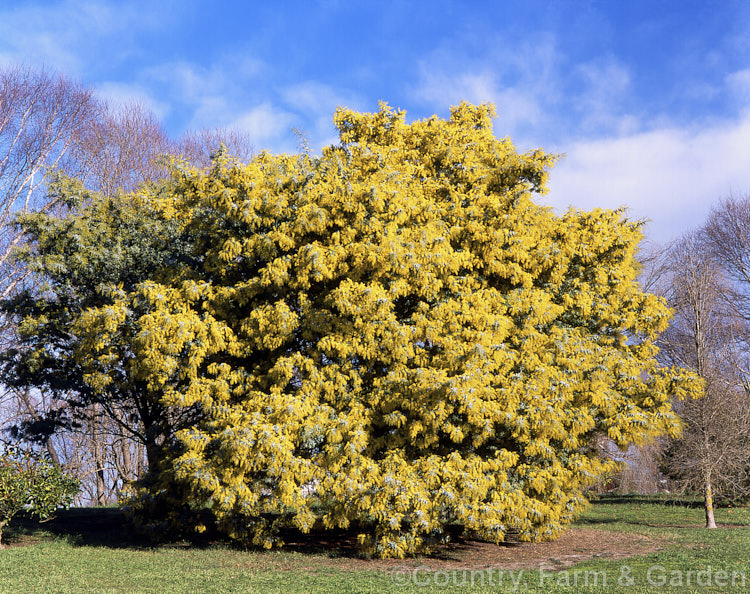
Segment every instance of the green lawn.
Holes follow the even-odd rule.
[[[702,508],[634,496],[595,502],[575,526],[607,532],[627,532],[659,540],[659,552],[620,560],[594,559],[561,571],[530,569],[450,569],[431,571],[419,567],[419,561],[386,563],[349,558],[331,560],[332,553],[321,549],[286,551],[240,551],[225,545],[198,547],[179,545],[146,547],[122,530],[120,513],[114,509],[79,509],[61,513],[56,521],[36,527],[17,521],[6,535],[14,546],[0,551],[0,592],[381,592],[450,591],[503,592],[516,590],[528,592],[707,592],[750,591],[750,508],[717,509],[719,529],[711,532],[702,528]]]

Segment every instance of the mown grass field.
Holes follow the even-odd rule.
[[[314,543],[279,551],[242,551],[220,543],[198,548],[181,543],[151,548],[128,534],[117,509],[75,509],[60,513],[55,521],[37,526],[21,521],[11,526],[6,535],[11,546],[0,551],[0,592],[423,592],[427,591],[474,592],[711,592],[750,591],[750,508],[720,508],[716,514],[720,528],[711,532],[702,528],[703,514],[701,507],[678,502],[632,496],[598,500],[577,522],[565,545],[544,549],[545,554],[535,556],[532,544],[500,547],[502,562],[487,567],[489,558],[473,559],[471,545],[443,550],[438,558],[401,561],[362,560],[348,550],[337,552],[336,542]],[[594,535],[602,550],[597,553],[585,552],[582,563],[567,565],[576,555],[576,534]],[[626,542],[645,544],[648,553],[617,559],[619,554],[633,554],[633,550],[617,550]]]

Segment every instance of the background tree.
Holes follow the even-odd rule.
[[[87,188],[111,197],[118,191],[132,192],[144,183],[162,180],[170,174],[165,156],[174,152],[174,144],[154,114],[142,104],[134,102],[115,107],[102,103],[98,117],[81,128],[79,135],[80,140],[73,148],[73,157],[79,165],[80,172],[76,177],[85,183]]]
[[[747,487],[750,462],[750,409],[738,370],[744,325],[730,306],[731,287],[718,261],[712,256],[704,234],[700,231],[686,234],[667,251],[669,274],[668,300],[675,313],[670,328],[661,336],[662,356],[669,364],[692,369],[704,380],[705,396],[700,399],[676,403],[676,408],[685,424],[682,436],[669,443],[664,459],[666,472],[685,488],[699,490],[704,494],[707,527],[716,528],[713,512],[714,495],[717,490],[725,494],[736,495]]]
[[[61,217],[44,213],[30,213],[20,218],[28,246],[19,252],[20,261],[45,285],[43,291],[32,288],[19,292],[1,304],[3,312],[18,324],[18,343],[0,355],[5,384],[18,391],[33,388],[37,393],[57,395],[47,408],[41,424],[37,418],[18,426],[25,436],[32,439],[48,438],[57,428],[64,427],[85,446],[76,456],[75,464],[85,476],[88,461],[96,501],[103,503],[119,492],[126,482],[137,477],[163,441],[180,423],[165,413],[159,403],[150,401],[145,384],[128,384],[127,368],[131,357],[124,339],[111,372],[112,385],[109,390],[94,392],[87,383],[81,365],[75,358],[80,341],[73,324],[84,311],[110,302],[114,291],[131,291],[145,279],[158,278],[158,270],[168,266],[176,266],[188,250],[178,225],[170,222],[136,196],[110,198],[91,194],[78,183],[66,182],[55,187],[68,204],[86,204],[81,211],[74,209]]]
[[[173,152],[181,157],[194,166],[207,169],[211,167],[218,150],[223,147],[225,152],[239,162],[244,163],[250,160],[256,153],[251,139],[248,133],[236,128],[213,128],[209,129],[189,130],[179,139]]]
[[[742,346],[742,356],[735,359],[736,371],[746,389],[750,391],[750,317],[750,195],[741,198],[731,197],[721,202],[712,210],[706,225],[706,234],[708,249],[715,260],[726,274],[731,283],[727,293],[727,304],[734,315],[746,323],[736,337],[738,344]]]
[[[734,338],[733,356],[730,360],[738,386],[744,393],[744,401],[745,419],[750,418],[748,408],[750,397],[750,266],[750,196],[730,197],[713,208],[706,225],[706,232],[710,252],[713,258],[717,260],[730,282],[730,289],[727,293],[726,306],[738,322]],[[750,496],[750,480],[745,479],[741,488],[733,490],[733,496],[746,499]],[[750,459],[746,458],[745,478],[750,474]],[[750,443],[750,433],[746,433],[747,438]]]
[[[155,114],[145,106],[136,101],[113,107],[103,102],[98,117],[81,128],[78,141],[73,148],[73,157],[78,164],[80,171],[76,177],[84,182],[86,188],[111,197],[119,191],[132,192],[143,184],[163,181],[171,175],[170,158],[176,155],[197,167],[210,167],[212,155],[223,146],[225,151],[233,157],[243,161],[251,158],[254,150],[248,134],[236,129],[210,129],[190,130],[177,140],[170,138]]]
[[[24,270],[13,265],[11,259],[12,250],[20,242],[21,234],[11,223],[17,212],[47,211],[56,205],[45,193],[47,171],[51,168],[67,169],[72,174],[80,173],[79,164],[68,159],[72,147],[76,142],[79,131],[88,127],[98,117],[99,107],[90,90],[61,76],[45,71],[17,66],[0,70],[0,298],[9,295],[24,276]]]
[[[80,174],[83,170],[71,155],[79,139],[79,132],[97,119],[100,107],[89,89],[54,73],[20,66],[0,68],[0,297],[11,296],[27,279],[28,271],[14,260],[12,251],[22,243],[23,232],[13,225],[14,217],[19,213],[32,211],[53,212],[59,205],[56,198],[45,193],[49,172],[54,169],[65,170],[74,175]],[[37,406],[46,398],[37,398],[29,389],[9,390],[4,386],[0,418],[7,423],[30,421],[36,423],[42,419]],[[0,342],[4,348],[14,344],[16,337],[12,321],[3,315],[0,319]],[[59,460],[55,447],[49,438],[43,442],[53,460]]]

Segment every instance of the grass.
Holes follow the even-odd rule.
[[[60,513],[56,521],[36,526],[24,521],[14,523],[6,536],[14,546],[0,551],[0,592],[361,592],[469,591],[476,592],[518,591],[535,592],[709,592],[750,591],[750,508],[723,508],[715,510],[720,529],[709,531],[702,528],[702,509],[690,503],[632,496],[597,500],[575,525],[580,528],[602,531],[603,543],[611,532],[636,534],[658,541],[661,549],[653,554],[616,560],[597,558],[554,573],[551,568],[504,570],[498,568],[475,570],[449,568],[431,571],[411,563],[345,560],[332,565],[329,551],[311,548],[292,551],[242,551],[223,545],[192,547],[182,544],[149,548],[123,531],[121,517],[117,509],[75,509]]]
[[[750,591],[750,508],[746,507],[716,509],[716,520],[720,527],[714,531],[703,528],[704,519],[702,506],[689,502],[663,500],[633,496],[616,500],[605,499],[594,504],[575,525],[611,531],[634,533],[661,540],[664,544],[663,550],[651,555],[610,562],[600,560],[587,562],[575,567],[580,571],[604,571],[608,576],[606,592],[705,592]],[[595,591],[587,588],[560,589],[560,591]],[[726,572],[728,578],[725,582],[721,572]]]

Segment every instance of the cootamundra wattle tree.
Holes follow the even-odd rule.
[[[209,509],[228,536],[267,547],[278,541],[279,527],[358,527],[362,548],[382,557],[399,557],[426,549],[450,524],[497,543],[511,530],[530,541],[555,538],[585,504],[584,489],[613,464],[598,457],[593,438],[603,434],[624,447],[679,428],[670,400],[699,392],[699,384],[685,371],[658,367],[653,340],[667,325],[669,313],[662,299],[643,292],[636,281],[639,226],[619,211],[568,212],[561,217],[533,200],[544,188],[554,157],[540,150],[519,154],[509,139],[496,139],[492,130],[493,107],[461,104],[446,121],[437,117],[406,124],[405,115],[384,105],[374,114],[339,109],[335,116],[341,143],[324,149],[321,156],[260,153],[245,166],[219,156],[210,172],[178,168],[169,188],[149,198],[193,240],[193,264],[174,267],[128,290],[112,290],[109,303],[86,310],[75,323],[77,359],[90,390],[106,392],[113,376],[122,377],[123,337],[128,337],[128,375],[171,412],[188,411],[195,422],[178,430],[130,503],[136,511]]]

